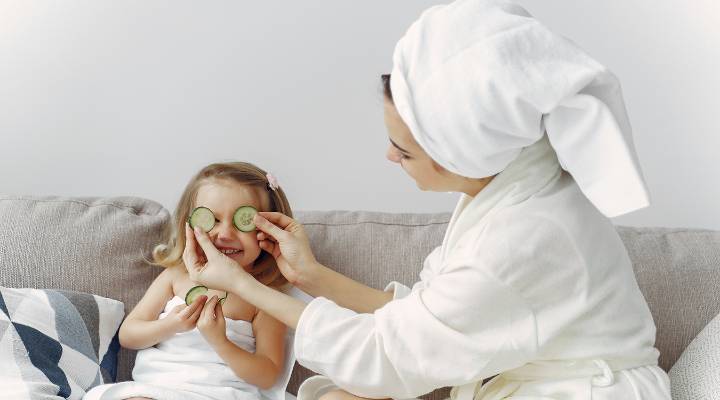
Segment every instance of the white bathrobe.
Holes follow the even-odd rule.
[[[658,350],[654,347],[655,326],[645,300],[638,287],[627,252],[610,221],[589,202],[571,176],[560,168],[554,151],[545,137],[529,147],[473,199],[463,194],[455,210],[441,246],[428,255],[418,281],[411,289],[393,281],[387,288],[394,291],[394,300],[372,314],[358,314],[321,297],[310,302],[300,318],[295,337],[295,353],[299,363],[327,377],[335,385],[363,397],[413,398],[441,387],[456,386],[450,397],[481,400],[506,398],[539,399],[670,399],[668,375],[657,366]],[[321,386],[330,387],[311,379],[299,389],[299,400],[317,397]],[[500,374],[482,387],[476,382]]]

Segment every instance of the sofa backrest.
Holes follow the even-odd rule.
[[[639,286],[647,301],[657,327],[656,347],[661,351],[660,364],[666,371],[673,366],[684,350],[695,337],[720,311],[720,232],[710,230],[692,229],[617,227],[618,231],[627,249],[633,265]]]
[[[91,293],[119,300],[125,304],[125,313],[129,312],[142,296],[149,285],[162,269],[148,265],[145,259],[149,259],[152,246],[160,242],[162,233],[169,220],[169,212],[158,203],[148,200],[130,197],[112,198],[75,198],[40,196],[0,196],[0,220],[4,226],[0,231],[0,286],[14,287],[55,288]],[[128,380],[135,356],[135,351],[123,349],[119,353],[118,380]]]
[[[160,270],[145,261],[154,245],[160,242],[170,216],[167,210],[153,201],[136,198],[73,198],[26,196],[0,196],[0,219],[6,227],[0,231],[0,285],[14,287],[57,288],[89,292],[123,301],[128,313]],[[617,227],[633,262],[640,287],[646,297],[658,327],[657,345],[661,352],[661,364],[667,371],[691,340],[720,309],[720,232],[690,229],[639,228]],[[310,211],[296,213],[296,217],[305,225],[317,258],[320,262],[370,286],[381,289],[390,281],[395,280],[409,285],[416,281],[425,256],[441,242],[451,214],[401,214],[354,211]],[[122,349],[120,357],[119,380],[129,380],[134,352]],[[312,373],[296,365],[288,390],[295,394],[299,383]],[[441,398],[445,391],[428,397]]]

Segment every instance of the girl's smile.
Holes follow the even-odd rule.
[[[212,179],[202,185],[198,190],[194,206],[203,206],[209,208],[215,216],[216,220],[215,226],[207,233],[217,249],[224,254],[237,262],[246,269],[250,268],[261,253],[256,232],[243,232],[237,229],[233,223],[233,215],[240,206],[250,205],[259,210],[265,209],[264,199],[255,188],[240,184],[233,181],[220,179]]]

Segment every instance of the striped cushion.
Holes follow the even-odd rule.
[[[2,396],[15,399],[58,398],[81,399],[87,390],[96,385],[115,381],[117,369],[117,355],[119,347],[117,332],[124,315],[124,303],[103,297],[78,292],[48,289],[21,289],[0,287],[0,382],[3,382]]]

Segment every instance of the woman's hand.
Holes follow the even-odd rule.
[[[206,233],[198,229],[192,230],[186,223],[186,243],[183,255],[183,261],[192,280],[209,288],[214,289],[232,292],[234,289],[233,284],[239,279],[247,277],[252,278],[238,263],[218,250],[214,245]]]
[[[216,347],[221,345],[227,340],[226,331],[226,324],[221,305],[217,296],[214,296],[205,303],[199,318],[197,321],[197,327],[206,340],[211,346]]]
[[[260,231],[257,235],[261,248],[272,255],[275,259],[281,272],[291,284],[302,287],[303,283],[308,280],[308,276],[318,264],[311,249],[308,238],[302,225],[284,214],[276,212],[259,212],[255,217],[253,222]]]
[[[200,296],[193,301],[189,307],[184,304],[180,304],[173,308],[163,320],[170,325],[172,332],[177,333],[189,331],[194,328],[202,312],[208,296]]]

